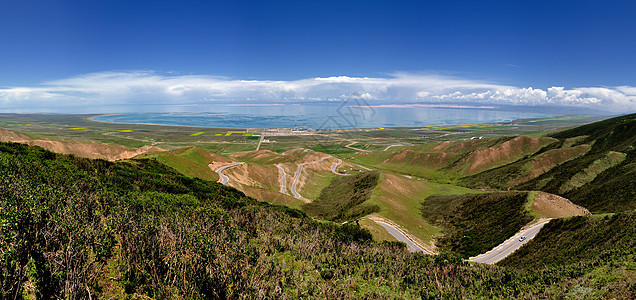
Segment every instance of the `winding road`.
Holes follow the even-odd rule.
[[[332,158],[332,156],[328,156],[319,160],[311,162],[305,163],[303,163],[299,165],[290,189],[295,198],[300,199],[302,200],[302,196],[296,191],[296,186],[299,178],[302,172],[302,169],[305,165],[319,163],[327,159]]]
[[[287,190],[286,183],[286,175],[284,169],[278,165],[274,165],[278,168],[280,176],[281,176],[281,182],[280,193],[286,194],[286,188]]]
[[[393,147],[402,146],[404,145],[398,144],[393,144],[388,146],[382,151],[386,151]]]
[[[228,185],[229,179],[230,178],[223,174],[222,173],[223,170],[239,165],[244,163],[242,162],[236,162],[229,165],[224,166],[217,169],[216,172],[219,176],[220,177],[219,182],[224,185]]]
[[[483,254],[469,258],[469,261],[488,264],[494,264],[500,261],[518,249],[524,244],[535,237],[544,225],[548,223],[551,219],[542,219],[540,222],[520,231],[510,238],[491,250]],[[524,240],[520,241],[519,240],[522,236],[526,236]]]
[[[355,144],[359,142],[351,142],[351,143],[345,146],[347,148],[358,151],[363,152],[370,152],[370,150],[362,149],[353,147],[351,146]]]
[[[504,242],[487,252],[474,257],[467,259],[472,262],[490,264],[495,264],[511,254],[537,235],[544,225],[548,223],[552,219],[540,219],[538,223],[521,230]],[[434,255],[436,254],[425,249],[417,243],[403,231],[397,227],[381,219],[370,218],[375,222],[384,228],[385,230],[399,241],[406,243],[408,250],[412,252],[422,252],[429,255]],[[526,237],[520,241],[521,236]]]
[[[344,176],[350,175],[352,174],[341,173],[337,172],[337,167],[344,162],[340,159],[338,159],[336,163],[333,164],[331,169],[334,174]]]
[[[369,171],[372,171],[373,169],[366,167],[362,166],[362,165],[350,163],[351,164],[353,165]]]
[[[407,245],[407,249],[412,252],[421,252],[428,255],[434,255],[436,254],[425,249],[416,243],[402,231],[396,227],[392,225],[381,220],[375,219],[371,219],[375,222],[381,226],[390,234],[398,240],[398,241],[403,242]]]

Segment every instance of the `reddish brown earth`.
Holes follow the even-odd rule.
[[[466,175],[478,173],[487,169],[509,163],[525,155],[535,153],[541,148],[544,143],[541,139],[524,136],[519,136],[495,146],[484,149],[475,150],[468,154],[464,161],[457,165],[467,165],[468,167],[464,172]]]
[[[455,161],[459,155],[467,154],[457,163],[452,168],[466,175],[474,174],[491,168],[515,161],[524,155],[536,153],[542,146],[557,140],[549,138],[535,138],[524,136],[519,136],[497,145],[483,149],[478,149],[492,142],[487,140],[473,140],[461,142],[455,142],[449,141],[440,143],[429,151],[422,153],[417,153],[413,150],[407,149],[396,152],[384,160],[384,163],[406,163],[439,169],[447,166]]]
[[[524,176],[517,179],[510,183],[509,187],[513,187],[528,180],[535,178],[548,171],[557,165],[573,159],[585,154],[589,150],[590,146],[585,144],[570,148],[564,148],[551,150],[540,155],[533,159],[530,163],[530,171]]]
[[[237,182],[243,185],[264,189],[277,191],[280,187],[279,176],[273,176],[278,174],[278,170],[275,166],[271,165],[243,164],[228,169],[223,173],[230,178],[231,185],[235,185]]]
[[[63,154],[72,154],[81,157],[96,159],[103,159],[112,161],[131,158],[141,154],[152,152],[167,151],[164,149],[153,146],[145,146],[135,149],[119,145],[102,143],[89,140],[60,140],[40,139],[32,138],[26,135],[0,129],[0,141],[5,142],[13,142],[26,144],[34,146],[39,146],[50,151]]]
[[[401,150],[393,154],[387,158],[382,162],[386,163],[402,163],[404,162],[411,157],[414,153],[414,151],[409,149],[404,149],[406,150]]]
[[[440,168],[445,166],[453,162],[456,157],[455,153],[442,152],[440,153],[433,153],[419,154],[413,157],[411,163],[427,167]]]
[[[265,163],[270,163],[280,159],[281,155],[272,151],[268,150],[260,150],[248,152],[238,153],[230,155],[232,157],[238,159],[245,159]]]
[[[476,139],[465,142],[460,142],[458,143],[454,146],[447,150],[449,152],[455,152],[466,149],[467,148],[473,148],[476,146],[480,146],[478,145],[483,144],[484,141],[479,139]]]
[[[234,154],[229,156],[237,160],[244,160],[257,162],[263,164],[258,164],[246,163],[226,170],[225,173],[230,179],[230,185],[244,192],[249,195],[262,195],[267,197],[276,201],[282,201],[286,199],[283,194],[279,193],[281,182],[281,177],[276,165],[280,166],[285,172],[286,185],[288,189],[292,185],[298,166],[303,163],[307,163],[317,161],[328,156],[327,154],[313,151],[302,148],[296,148],[280,154],[267,150],[263,150],[239,153]],[[338,160],[335,158],[330,158],[318,163],[305,165],[303,169],[303,173],[299,178],[297,186],[297,190],[302,190],[310,174],[315,174],[320,173],[331,174],[331,166]],[[228,164],[228,161],[215,165],[217,168]],[[277,192],[280,196],[273,194]],[[265,191],[258,191],[260,189]]]
[[[440,152],[445,150],[449,147],[458,142],[452,141],[446,141],[439,144],[430,151],[433,152]]]
[[[590,215],[591,213],[586,209],[573,203],[568,199],[552,194],[543,192],[539,192],[534,199],[533,209],[538,212],[547,217],[554,218],[560,218],[574,216]]]

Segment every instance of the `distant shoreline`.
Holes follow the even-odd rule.
[[[322,129],[307,126],[277,126],[269,127],[247,126],[238,127],[222,126],[208,126],[192,124],[193,125],[177,124],[172,124],[144,122],[127,122],[111,121],[97,120],[96,118],[112,116],[133,115],[137,115],[152,114],[150,113],[110,113],[95,115],[85,118],[90,121],[106,124],[137,125],[164,126],[202,128],[233,129],[264,129],[291,128],[319,130]],[[438,126],[464,126],[480,124],[498,124],[516,122],[523,120],[529,120],[556,117],[554,116],[519,118],[503,121],[465,122],[438,124],[434,124],[410,126],[391,126],[387,125],[371,126],[365,126],[350,128],[321,128],[323,129],[336,130],[367,130],[379,128],[394,129],[403,129],[422,128]],[[393,108],[392,106],[378,106],[380,107]],[[449,108],[447,107],[434,107],[437,108]],[[461,108],[464,109],[476,109],[474,108]],[[402,108],[410,108],[410,106],[406,107],[399,107]],[[186,113],[178,113],[181,114],[188,114]]]
[[[370,105],[365,107],[391,108],[446,108],[455,109],[453,108],[460,109],[496,109],[500,107],[494,106],[479,106],[463,105],[441,104],[387,104],[383,105]],[[364,107],[362,106],[355,106],[358,107]]]
[[[111,124],[134,125],[143,125],[160,126],[186,127],[199,128],[222,129],[247,129],[253,127],[217,127],[199,126],[189,125],[167,124],[148,123],[138,122],[115,122],[95,120],[94,118],[108,116],[127,115],[144,114],[148,113],[112,113],[110,114],[101,114],[92,116],[87,118],[87,120],[100,123],[107,124]]]

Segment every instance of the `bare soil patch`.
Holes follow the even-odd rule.
[[[444,141],[436,146],[430,151],[435,152],[440,152],[445,150],[452,145],[453,145],[458,142],[454,141]]]
[[[383,161],[385,163],[402,163],[404,162],[414,154],[414,151],[409,149],[405,149],[407,150],[401,150],[393,154]]]
[[[425,167],[440,168],[445,166],[451,163],[456,157],[453,153],[442,152],[438,153],[434,153],[418,154],[410,161],[414,164],[420,165]]]
[[[560,218],[574,216],[590,215],[591,214],[586,208],[576,205],[566,198],[552,194],[543,192],[539,192],[534,199],[534,203],[532,207],[534,210],[541,214],[551,218]]]
[[[272,151],[268,150],[260,150],[248,152],[238,153],[230,155],[230,157],[238,159],[246,159],[258,162],[267,163],[273,162],[280,159],[281,155]]]
[[[102,143],[88,140],[62,140],[34,139],[26,135],[0,129],[0,141],[7,142],[13,142],[27,144],[33,146],[39,146],[50,151],[62,154],[72,154],[81,157],[96,159],[103,159],[113,161],[123,159],[128,159],[144,153],[165,151],[167,150],[154,146],[145,146],[136,149],[118,145]]]
[[[474,150],[468,155],[464,164],[469,166],[464,173],[467,174],[474,174],[499,165],[513,161],[526,154],[534,153],[542,147],[542,143],[541,139],[524,136],[519,136],[495,146],[484,149]]]
[[[575,147],[569,148],[554,149],[544,153],[533,159],[530,163],[531,168],[528,174],[515,180],[510,183],[510,188],[529,180],[537,177],[553,168],[555,166],[578,157],[586,153],[591,148],[586,143]]]

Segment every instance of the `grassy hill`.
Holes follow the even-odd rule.
[[[414,146],[403,147],[399,149],[388,151],[378,151],[370,153],[359,154],[356,158],[361,161],[382,169],[418,176],[422,176],[430,179],[457,178],[473,174],[513,162],[523,157],[539,151],[543,146],[553,143],[556,139],[547,137],[537,138],[525,136],[506,137],[491,139],[478,139],[454,141],[448,141],[440,143],[431,143]]]
[[[329,186],[322,190],[318,198],[312,202],[302,206],[303,210],[313,216],[333,221],[347,221],[362,217],[368,214],[379,211],[378,205],[365,205],[365,202],[370,199],[373,189],[377,186],[379,178],[379,173],[371,171],[351,176],[345,176],[333,180]]]
[[[470,194],[428,197],[421,205],[421,212],[423,217],[434,225],[442,227],[443,236],[437,240],[437,246],[443,250],[455,252],[465,257],[474,256],[486,252],[513,235],[533,219],[526,207],[528,193],[522,192],[497,192],[493,193]]]
[[[299,211],[255,201],[232,188],[180,174],[155,160],[146,159],[112,162],[66,156],[19,144],[1,143],[0,148],[0,192],[2,204],[0,211],[0,298],[159,298],[163,299],[274,298],[541,298],[564,297],[582,288],[606,295],[629,295],[629,283],[610,279],[589,285],[582,281],[588,273],[574,273],[568,268],[546,266],[532,271],[494,266],[470,265],[451,255],[431,257],[410,253],[398,244],[377,244],[371,241],[370,233],[354,225],[341,226],[330,222],[317,222]]]
[[[208,166],[210,163],[217,162],[230,162],[231,160],[227,158],[210,152],[204,149],[196,147],[188,147],[166,152],[162,152],[144,156],[147,158],[153,158],[173,168],[183,174],[191,177],[214,181],[219,179],[218,174]]]
[[[388,172],[381,172],[379,182],[373,193],[367,203],[370,205],[376,205],[380,208],[379,212],[375,213],[378,217],[390,220],[404,229],[417,241],[421,244],[429,245],[434,248],[433,240],[440,235],[440,228],[432,224],[423,218],[420,211],[421,203],[428,197],[434,195],[453,195],[480,192],[469,189],[449,184],[443,184],[426,181],[420,178],[408,177]]]
[[[535,153],[508,164],[465,177],[459,180],[460,184],[472,187],[480,187],[500,189],[539,190],[563,196],[593,212],[616,212],[636,209],[636,113],[594,123],[552,134],[558,141],[548,144]]]
[[[566,197],[575,203],[583,206],[594,212],[614,212],[636,210],[636,114],[631,114],[572,129],[552,135],[562,139],[581,137],[581,143],[590,144],[591,148],[586,154],[561,165],[532,180],[518,186],[521,189],[539,189]]]

